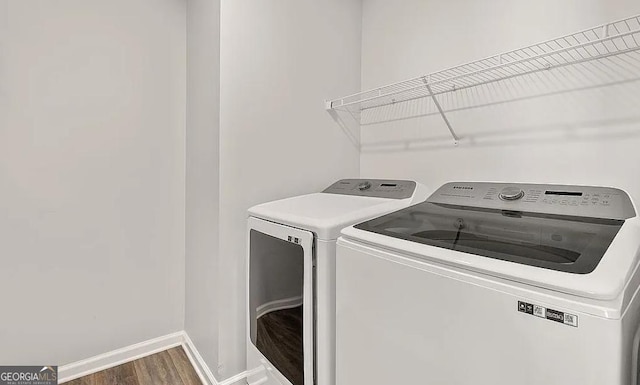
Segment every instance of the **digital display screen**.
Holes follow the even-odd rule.
[[[570,196],[581,196],[584,194],[581,192],[576,192],[558,191],[546,191],[545,194],[548,195]]]
[[[379,186],[384,187],[395,187],[398,185],[396,184],[390,184],[384,183]]]

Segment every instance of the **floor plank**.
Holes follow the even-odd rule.
[[[303,369],[304,361],[302,333],[303,328],[302,305],[295,308],[280,310],[265,314],[257,320],[257,347],[274,366],[294,385],[302,385],[304,382],[304,373]]]
[[[141,385],[176,385],[174,384],[184,385],[171,358],[167,352],[165,351],[134,361],[134,363],[140,384]]]
[[[131,363],[126,363],[117,367],[108,369],[104,371],[95,374],[95,385],[140,385],[134,364],[130,362]]]
[[[184,349],[180,348],[169,349],[168,352],[173,362],[184,385],[201,385],[201,382],[197,373],[191,364],[188,358]]]
[[[195,370],[192,366],[183,348],[180,346],[99,372],[65,383],[65,385],[202,385],[202,384]]]
[[[96,385],[95,380],[95,375],[90,375],[88,376],[83,377],[64,383],[67,385]]]

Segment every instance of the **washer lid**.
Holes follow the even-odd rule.
[[[613,299],[620,293],[637,264],[640,245],[640,225],[628,196],[620,190],[586,187],[526,185],[523,189],[519,185],[496,188],[490,184],[457,183],[445,185],[424,202],[343,230],[345,236],[411,254],[415,257],[450,264],[563,292],[598,299]],[[550,203],[543,202],[546,195],[561,198]],[[605,192],[610,196],[606,199],[593,200],[593,193],[602,198]],[[565,197],[576,200],[575,204],[563,204]],[[592,197],[583,205],[583,197],[588,191]],[[527,197],[527,193],[533,195],[526,201],[516,202]],[[460,202],[469,202],[468,207]]]
[[[357,225],[356,228],[414,242],[516,263],[575,274],[589,274],[596,268],[625,221],[621,220],[563,216],[558,215],[488,209],[480,209],[475,207],[446,205],[428,202],[424,202]]]
[[[572,295],[600,300],[612,300],[620,296],[628,282],[634,270],[638,266],[640,235],[640,220],[634,218],[626,221],[621,228],[594,271],[588,274],[576,274],[553,270],[496,259],[445,248],[428,245],[358,229],[352,226],[345,228],[342,232],[343,237],[377,249],[390,251],[414,260],[453,266],[469,271],[482,273],[487,276],[493,276]]]
[[[332,193],[314,193],[266,203],[255,206],[248,210],[249,215],[270,221],[285,224],[314,232],[320,239],[335,239],[340,235],[340,230],[355,223],[363,221],[406,207],[412,203],[412,198],[402,199],[391,199],[361,196],[344,195]]]

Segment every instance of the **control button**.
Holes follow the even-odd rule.
[[[512,187],[507,187],[503,189],[502,190],[499,195],[500,199],[509,201],[521,199],[524,195],[524,191],[518,187]]]
[[[357,186],[360,191],[364,191],[369,189],[372,186],[370,182],[368,181],[366,181],[361,183]]]
[[[522,312],[526,312],[527,307],[527,303],[519,301],[518,304],[518,311]]]
[[[564,316],[564,324],[569,325],[574,327],[578,327],[578,317],[574,315],[565,313]]]

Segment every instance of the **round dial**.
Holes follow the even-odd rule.
[[[518,187],[511,186],[509,187],[504,187],[499,194],[499,198],[503,200],[511,201],[521,199],[524,195],[524,191]]]
[[[371,187],[371,183],[368,181],[364,181],[358,185],[358,189],[361,191],[367,190]]]

